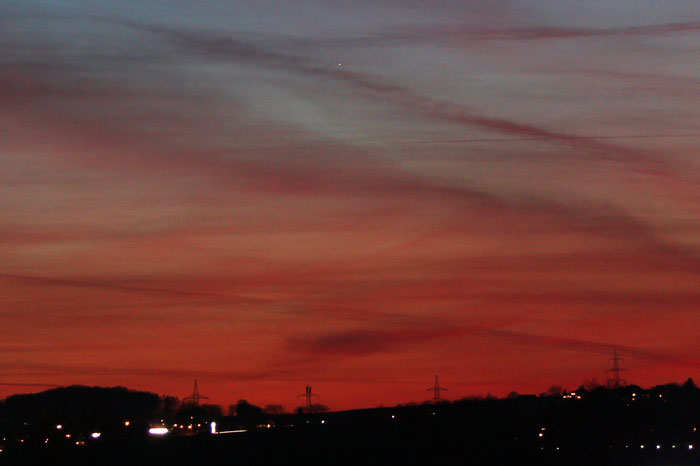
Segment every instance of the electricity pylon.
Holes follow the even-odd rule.
[[[626,380],[620,378],[620,372],[627,369],[620,368],[618,363],[624,359],[618,357],[616,349],[615,349],[613,358],[608,359],[608,361],[613,363],[612,368],[606,370],[606,373],[611,373],[607,380],[608,388],[616,389],[623,385],[626,385]]]
[[[307,413],[311,413],[312,399],[313,397],[320,398],[320,396],[316,394],[312,393],[312,388],[308,383],[305,390],[305,393],[303,394],[298,395],[298,399],[302,397],[306,398],[306,409]]]
[[[439,376],[435,375],[435,379],[434,386],[426,390],[428,391],[432,391],[434,392],[433,401],[436,402],[441,400],[440,396],[440,392],[444,390],[445,391],[449,390],[448,389],[440,386],[438,381],[438,377]]]
[[[189,396],[183,399],[182,401],[185,402],[191,402],[195,406],[199,406],[202,399],[206,400],[210,399],[207,396],[201,395],[199,393],[197,380],[195,378],[194,382],[193,393]]]

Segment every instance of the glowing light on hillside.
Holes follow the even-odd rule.
[[[168,429],[165,427],[152,427],[154,428],[149,428],[149,434],[154,435],[164,435],[168,433]]]

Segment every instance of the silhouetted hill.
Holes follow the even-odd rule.
[[[79,432],[109,431],[129,420],[133,422],[148,421],[158,413],[162,405],[162,399],[157,394],[140,391],[133,391],[123,387],[110,388],[81,386],[76,385],[48,390],[40,393],[9,396],[0,406],[0,428],[4,432],[28,435],[37,432],[50,432],[56,430],[57,425],[63,426],[61,430]]]
[[[512,395],[506,398],[472,398],[449,402],[413,404],[393,407],[307,414],[270,414],[241,400],[230,417],[202,407],[185,406],[162,417],[161,399],[153,394],[114,388],[69,387],[42,393],[8,398],[3,407],[3,419],[10,414],[15,430],[4,444],[0,464],[104,465],[143,464],[156,465],[225,464],[238,465],[319,464],[354,465],[361,464],[442,465],[462,464],[560,464],[605,465],[700,464],[700,392],[690,380],[683,385],[671,384],[645,389],[634,385],[612,390],[601,388],[539,395]],[[166,431],[161,435],[149,435],[146,428],[149,417]],[[143,421],[142,429],[123,425],[127,414]],[[86,426],[100,426],[101,437],[91,439]],[[67,425],[60,431],[53,425],[59,421]],[[110,423],[116,427],[110,432],[103,427]]]

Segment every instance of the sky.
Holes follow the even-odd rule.
[[[628,382],[646,386],[700,377],[700,11],[696,0],[579,2],[546,0],[445,1],[381,0],[199,1],[7,1],[0,10],[0,397],[66,384],[115,385],[183,397],[190,395],[194,378],[211,402],[226,405],[240,399],[295,408],[307,382],[332,410],[425,401],[437,373],[449,399],[488,394],[539,393],[554,385],[575,388],[588,379],[604,380],[614,348],[619,352]]]

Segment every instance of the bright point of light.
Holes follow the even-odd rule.
[[[639,448],[644,449],[644,445],[643,444],[639,446],[641,447]]]
[[[101,433],[99,432],[93,432],[91,435],[92,438],[95,439],[99,438],[101,435]]]
[[[632,397],[636,397],[636,393],[632,393]]]
[[[191,423],[189,426],[188,424],[188,429],[193,429],[193,425]]]
[[[391,418],[394,419],[395,419],[395,415],[392,415]]]
[[[69,434],[65,434],[65,438],[71,438],[71,435]]]
[[[656,445],[656,449],[659,450],[661,449],[661,445]]]
[[[689,450],[692,450],[694,447],[691,443],[688,447]]]
[[[212,421],[210,425],[210,428],[211,434],[216,434],[216,422]]]
[[[125,426],[129,426],[130,425],[130,421],[126,420],[124,423]]]
[[[168,433],[168,429],[165,427],[154,427],[149,429],[149,434],[154,435],[164,435]]]
[[[56,429],[60,430],[60,428],[61,430],[63,426],[61,424],[57,424],[59,425],[56,425]]]
[[[539,437],[543,437],[543,433],[539,433],[538,437],[539,435]]]

